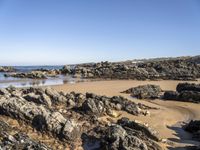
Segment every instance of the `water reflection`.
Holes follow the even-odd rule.
[[[81,81],[79,80],[78,80],[69,76],[60,76],[56,78],[51,78],[43,80],[29,79],[20,79],[15,78],[14,80],[10,79],[11,80],[5,80],[1,79],[0,82],[0,88],[5,88],[10,86],[21,87],[27,87],[42,86],[55,85],[68,84],[72,84],[78,81],[79,82]]]

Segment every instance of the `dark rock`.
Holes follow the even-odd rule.
[[[177,86],[176,90],[178,91],[176,92],[180,92],[179,93],[183,91],[195,91],[200,92],[200,84],[186,83],[179,83]]]
[[[105,111],[104,103],[101,101],[96,100],[98,99],[93,99],[89,98],[83,103],[82,108],[82,110],[87,113],[89,114],[93,114],[99,116],[101,116]]]
[[[129,90],[124,91],[124,93],[128,93],[132,95],[131,96],[141,99],[152,99],[159,98],[161,91],[162,93],[162,88],[161,90],[160,86],[156,85],[151,85],[147,84],[149,85],[144,85],[128,89]]]
[[[166,91],[164,94],[163,98],[167,100],[177,100],[179,95],[179,93],[174,91]]]
[[[177,92],[170,91],[166,91],[164,94],[163,98],[167,100],[174,100],[181,101],[192,102],[199,103],[200,102],[200,98],[199,85],[197,84],[183,83],[181,83],[177,85]]]
[[[129,119],[127,118],[123,118],[119,120],[118,121],[118,125],[119,123],[122,127],[126,127],[136,130],[143,132],[143,134],[152,139],[156,141],[160,141],[160,137],[159,137],[157,132],[148,126],[135,121],[129,121]]]
[[[155,139],[153,135],[152,137],[149,130],[144,130],[144,127],[139,124],[135,125],[137,123],[131,124],[132,123],[128,119],[118,120],[117,124],[112,124],[111,126],[101,127],[99,126],[94,129],[94,131],[96,134],[97,135],[93,138],[99,139],[101,143],[101,147],[98,149],[113,150],[119,150],[123,149],[130,150],[159,150],[163,149],[153,140]]]
[[[168,80],[166,79],[179,80],[194,80],[200,77],[200,67],[197,62],[198,61],[191,61],[191,58],[175,58],[171,59],[156,59],[144,61],[130,61],[129,63],[123,62],[112,63],[110,62],[102,62],[98,63],[82,64],[76,65],[75,67],[70,69],[70,71],[67,67],[64,72],[68,73],[76,77],[91,78],[115,79],[127,79],[148,80],[146,79],[155,80],[161,79]]]
[[[197,120],[193,121],[193,120],[189,122],[185,128],[185,130],[192,133],[200,131],[200,120]]]

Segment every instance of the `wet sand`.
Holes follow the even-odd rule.
[[[145,81],[123,80],[114,80],[112,81],[103,81],[83,82],[79,83],[71,84],[56,85],[52,87],[59,91],[70,92],[72,91],[84,93],[87,92],[92,92],[100,95],[113,96],[121,95],[137,103],[142,103],[153,107],[160,108],[157,110],[150,110],[150,116],[135,116],[128,114],[124,112],[118,112],[122,115],[120,117],[124,116],[129,118],[133,120],[135,119],[149,124],[153,128],[158,131],[162,139],[168,139],[168,144],[164,144],[165,147],[172,148],[183,147],[186,145],[195,144],[199,144],[198,142],[191,140],[191,135],[183,130],[181,127],[184,122],[187,122],[193,119],[200,119],[200,104],[191,103],[185,102],[167,101],[159,100],[160,99],[154,100],[139,100],[132,98],[127,94],[120,93],[123,91],[131,87],[134,87],[140,85],[149,84],[153,84],[160,85],[163,90],[175,90],[178,83],[187,81],[173,81],[169,80],[157,81]],[[200,83],[199,79],[198,81],[191,81],[194,83]],[[186,82],[191,82],[190,80]]]

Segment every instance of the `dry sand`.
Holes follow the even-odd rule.
[[[114,80],[112,81],[100,81],[86,82],[71,84],[67,84],[56,86],[51,86],[59,91],[70,92],[72,91],[84,93],[87,92],[92,92],[100,95],[113,96],[121,95],[126,97],[131,100],[137,103],[138,102],[151,106],[159,108],[158,110],[150,110],[150,116],[135,116],[128,114],[124,112],[119,112],[122,114],[120,117],[124,116],[129,118],[138,120],[149,124],[153,128],[159,132],[160,136],[164,139],[168,139],[166,144],[163,145],[168,148],[171,147],[175,148],[180,147],[184,147],[185,145],[196,144],[200,143],[191,140],[191,135],[183,130],[180,125],[193,119],[200,119],[200,104],[189,103],[185,102],[168,101],[158,100],[137,100],[130,97],[130,95],[119,93],[131,87],[134,87],[140,85],[149,84],[153,84],[160,85],[163,90],[175,90],[177,84],[181,82],[186,82],[184,81],[170,81],[166,80],[162,81],[145,81],[123,80]],[[200,83],[199,79],[198,81],[193,82],[196,83]]]

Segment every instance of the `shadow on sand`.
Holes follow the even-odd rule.
[[[174,135],[178,138],[169,138],[168,140],[178,144],[184,145],[186,146],[180,147],[175,147],[177,148],[169,147],[167,148],[170,150],[200,150],[199,145],[200,147],[200,142],[195,140],[192,138],[192,134],[188,132],[187,132],[183,129],[184,125],[180,125],[182,124],[180,123],[174,126],[167,126],[167,128],[169,128],[171,130],[175,131]]]

